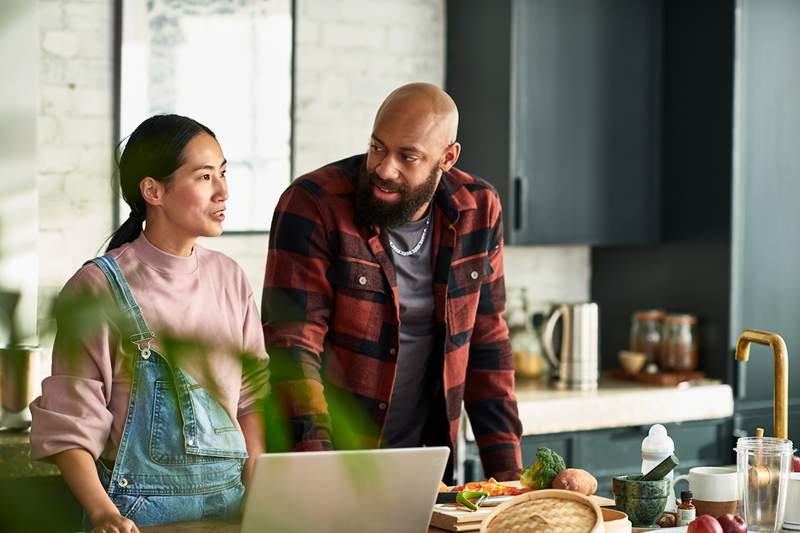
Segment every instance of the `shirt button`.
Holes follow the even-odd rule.
[[[358,283],[363,286],[364,284],[365,286],[367,282],[367,278],[364,276],[360,276],[358,279]]]
[[[378,408],[381,410],[385,410],[387,408],[387,404],[383,402],[381,402],[380,404],[379,402]]]
[[[195,444],[195,443],[194,439],[190,439],[192,438],[188,439],[187,444],[190,446],[194,446]]]
[[[472,271],[470,274],[470,277],[474,280],[478,279],[479,275],[480,274],[476,271]]]
[[[395,348],[391,348],[389,351],[389,354],[393,356],[396,355],[397,351]]]
[[[123,488],[128,486],[129,483],[127,479],[123,477],[118,480],[118,485]]]
[[[149,348],[146,348],[141,351],[141,357],[146,360],[150,358],[151,354],[151,352]]]

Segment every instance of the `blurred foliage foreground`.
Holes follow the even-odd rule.
[[[39,331],[40,338],[55,333],[61,367],[69,372],[71,367],[77,372],[85,364],[87,340],[107,334],[109,327],[118,339],[127,339],[135,331],[130,317],[118,307],[111,294],[85,290],[64,290],[52,303],[44,329]],[[6,479],[0,471],[0,531],[74,531],[80,528],[80,509],[61,478]],[[326,391],[325,398],[328,410],[336,421],[333,440],[337,449],[355,449],[373,447],[379,440],[364,441],[364,435],[377,436],[379,432],[366,410],[356,398],[337,389]],[[268,452],[290,451],[301,434],[311,429],[286,414],[291,411],[278,400],[278,396],[267,391],[261,400],[265,418],[267,448]],[[182,336],[163,330],[155,331],[154,348],[172,367],[209,368],[193,359],[206,359],[213,353],[219,354],[221,348],[199,339]],[[345,457],[341,460],[342,484],[351,484],[361,490],[391,490],[392,480],[373,479],[377,469],[369,459]],[[0,331],[6,327],[9,348],[14,347],[18,337],[12,319],[19,297],[16,293],[0,291]],[[302,375],[301,364],[294,358],[274,353],[269,364],[269,371],[276,375],[285,377]],[[252,354],[236,348],[226,351],[241,359],[245,373],[252,370],[254,364],[264,366],[260,371],[267,373],[266,365]],[[131,366],[138,352],[134,343],[122,341],[120,345],[124,357],[129,358]],[[215,380],[208,377],[201,381],[208,385],[210,393],[216,397]],[[12,358],[24,352],[12,349],[1,351],[3,357]],[[298,480],[298,486],[314,480]],[[46,504],[47,513],[37,512]]]

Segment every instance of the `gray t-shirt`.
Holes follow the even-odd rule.
[[[431,257],[433,228],[428,227],[423,244],[414,255],[403,256],[392,251],[398,287],[400,310],[399,347],[395,382],[383,434],[383,442],[390,447],[411,447],[420,445],[422,432],[430,411],[431,391],[429,364],[433,346],[434,326],[434,302]],[[419,221],[409,223],[387,231],[390,240],[399,250],[406,251],[413,249],[417,244],[426,225],[426,218]]]

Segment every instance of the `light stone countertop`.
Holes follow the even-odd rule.
[[[594,391],[580,391],[558,390],[541,381],[517,380],[516,392],[519,414],[523,428],[523,435],[536,435],[652,424],[723,418],[733,416],[734,404],[732,388],[715,380],[706,380],[672,386],[659,386],[601,378],[598,389]],[[465,438],[470,441],[474,440],[470,424],[465,424]]]

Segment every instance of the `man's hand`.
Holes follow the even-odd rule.
[[[93,524],[96,524],[90,533],[139,533],[139,530],[133,521],[122,516],[120,513],[103,516],[93,520]]]

